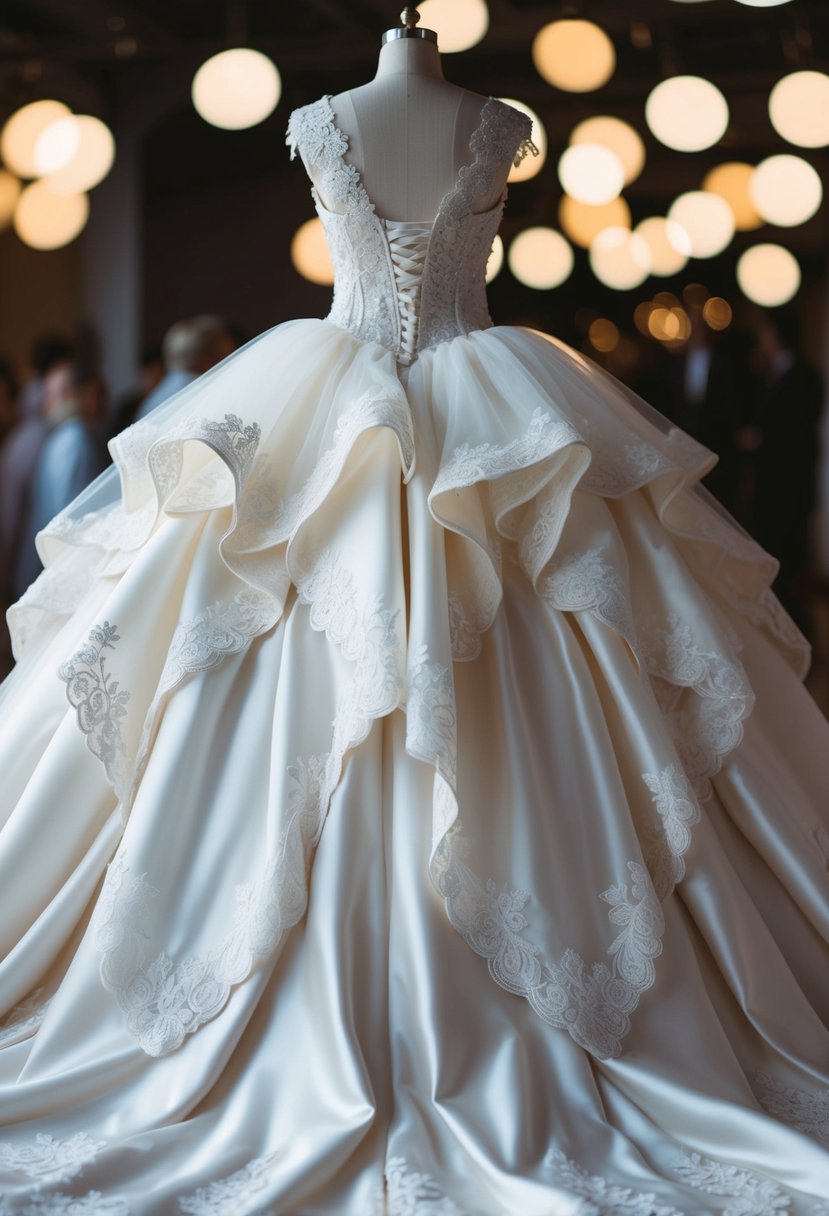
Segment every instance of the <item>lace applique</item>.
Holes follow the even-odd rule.
[[[411,754],[433,763],[442,779],[454,788],[456,780],[457,758],[456,711],[452,673],[449,668],[430,661],[425,645],[416,650],[409,679],[406,708],[407,722],[407,748]]]
[[[610,1182],[597,1175],[593,1175],[568,1157],[560,1149],[549,1150],[543,1163],[552,1174],[557,1185],[588,1201],[590,1205],[579,1209],[580,1216],[684,1216],[677,1209],[661,1204],[655,1194],[637,1191]]]
[[[44,1019],[52,998],[44,999],[45,988],[37,988],[27,998],[11,1010],[0,1026],[0,1048],[22,1041],[30,1037],[38,1030]]]
[[[727,1198],[731,1200],[722,1212],[722,1216],[777,1216],[791,1207],[791,1199],[785,1195],[777,1184],[746,1169],[708,1159],[695,1152],[684,1156],[674,1167],[674,1172],[682,1182],[709,1195]]]
[[[246,1165],[223,1179],[200,1188],[188,1196],[179,1199],[179,1210],[189,1216],[245,1216],[249,1213],[261,1213],[261,1205],[255,1201],[267,1187],[269,1171],[280,1154],[276,1152],[252,1160]]]
[[[711,794],[710,778],[719,772],[725,758],[738,747],[743,735],[743,721],[753,707],[754,697],[742,666],[713,651],[702,651],[695,642],[692,628],[675,613],[670,613],[666,630],[646,621],[638,631],[637,649],[650,675],[657,700],[670,725],[676,747],[684,768],[699,798],[703,800]],[[692,689],[696,696],[688,700],[683,689]]]
[[[605,448],[599,435],[595,433],[592,426],[585,420],[583,428],[593,456],[592,462],[580,484],[580,488],[603,497],[618,497],[626,494],[674,467],[676,463],[650,444],[641,440],[630,440],[622,447]]]
[[[540,590],[541,596],[562,611],[591,611],[605,624],[632,644],[635,634],[630,610],[622,577],[604,557],[600,547],[595,548],[566,557],[554,563]]]
[[[691,843],[691,827],[700,820],[700,809],[688,779],[677,765],[669,765],[658,773],[641,775],[651,793],[654,807],[659,817],[661,830],[654,831],[647,842],[645,853],[657,895],[663,902],[684,876],[686,867],[684,857]]]
[[[777,597],[770,588],[764,589],[759,596],[746,595],[733,586],[733,580],[726,571],[715,579],[717,589],[723,597],[735,610],[752,624],[767,631],[788,653],[790,661],[801,678],[805,677],[809,667],[811,648],[808,641],[785,610]],[[724,539],[717,541],[727,548]]]
[[[22,1216],[130,1216],[130,1210],[126,1201],[117,1197],[105,1198],[97,1191],[90,1191],[85,1196],[77,1197],[59,1193],[38,1197],[23,1210]]]
[[[562,447],[580,441],[579,435],[570,424],[555,417],[539,406],[533,412],[526,433],[504,445],[485,442],[475,446],[465,443],[454,449],[450,458],[440,468],[430,494],[430,500],[447,491],[472,485],[481,481],[492,481],[530,466],[537,466]]]
[[[485,612],[473,601],[468,610],[462,597],[457,591],[449,593],[448,601],[449,621],[452,655],[454,661],[471,661],[478,657],[482,648],[482,638],[490,626],[493,614],[490,605]]]
[[[757,1072],[756,1077],[760,1102],[771,1115],[807,1135],[829,1144],[829,1088],[816,1093],[787,1086],[764,1072]]]
[[[60,665],[58,674],[67,685],[67,696],[70,703],[76,710],[78,723],[86,738],[88,748],[103,764],[109,781],[119,795],[124,791],[126,779],[125,757],[126,753],[120,723],[127,712],[126,707],[130,694],[119,689],[119,684],[106,673],[105,649],[114,649],[114,644],[120,640],[116,627],[106,621],[91,630],[87,644],[79,649],[70,659]]]
[[[40,1185],[68,1182],[82,1172],[84,1166],[93,1160],[106,1145],[105,1141],[92,1139],[87,1133],[79,1132],[66,1139],[59,1139],[43,1133],[37,1134],[32,1142],[17,1145],[7,1142],[0,1142],[0,1169],[22,1173]]]
[[[385,1173],[388,1200],[387,1211],[389,1216],[464,1216],[463,1211],[451,1200],[444,1196],[434,1179],[426,1173],[410,1171],[404,1157],[393,1157],[388,1160]]]

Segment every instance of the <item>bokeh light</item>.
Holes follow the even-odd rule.
[[[667,217],[679,224],[690,237],[692,256],[699,258],[710,258],[722,252],[732,240],[735,230],[734,215],[729,205],[721,196],[705,191],[691,191],[680,196],[671,206]]]
[[[823,197],[823,189],[821,179],[815,169],[803,158],[790,154],[781,154],[767,158],[758,165],[752,177],[750,185],[751,198],[759,213],[767,222],[784,227],[792,227],[804,223],[818,211]]]
[[[500,235],[496,235],[494,239],[486,267],[485,278],[487,283],[492,282],[500,272],[503,265],[505,254],[504,245]]]
[[[593,205],[605,204],[619,195],[624,184],[624,169],[621,161],[615,153],[602,145],[585,143],[568,147],[561,156],[558,166],[558,176],[564,191],[580,201]]]
[[[78,236],[86,224],[89,213],[89,203],[86,194],[67,195],[55,193],[47,179],[31,183],[21,192],[14,214],[14,228],[20,239],[30,247],[41,250],[51,250],[67,245]]]
[[[596,144],[609,148],[621,161],[624,171],[624,183],[629,184],[639,176],[644,167],[646,156],[644,143],[636,130],[629,124],[620,119],[610,116],[597,116],[584,120],[575,127],[570,138],[570,144]]]
[[[829,145],[829,75],[815,71],[798,71],[783,77],[772,89],[769,100],[769,115],[775,130],[787,141],[800,147],[813,148]]]
[[[22,185],[18,178],[4,169],[0,169],[0,232],[11,224],[15,208],[22,189]]]
[[[110,172],[115,156],[115,141],[109,128],[98,118],[88,115],[72,115],[67,118],[59,120],[44,131],[38,141],[36,155],[46,161],[53,159],[55,163],[54,171],[46,170],[51,187],[56,193],[73,194],[91,190]]]
[[[550,289],[558,286],[566,280],[572,271],[574,263],[573,251],[568,241],[558,231],[545,227],[533,227],[525,230],[516,236],[509,247],[508,262],[513,275],[525,285],[537,289]]]
[[[604,30],[594,23],[579,19],[565,19],[555,21],[543,27],[535,37],[532,49],[533,61],[538,72],[547,82],[562,90],[579,93],[593,91],[602,87],[612,77],[616,64],[616,53],[612,42]]]
[[[710,328],[717,331],[721,331],[727,328],[731,324],[733,317],[733,311],[730,304],[723,297],[715,296],[709,298],[705,303],[702,311],[703,319]]]
[[[703,181],[702,187],[705,191],[720,195],[729,205],[734,215],[736,229],[743,231],[752,230],[762,225],[763,221],[756,208],[751,197],[751,184],[755,167],[745,162],[727,162],[717,166],[708,173]]]
[[[34,154],[38,139],[50,125],[60,119],[70,116],[69,108],[57,100],[42,100],[28,104],[12,114],[3,127],[0,137],[0,153],[7,168],[21,178],[32,178],[40,175]]]
[[[648,332],[652,337],[665,344],[682,344],[690,338],[692,328],[690,318],[684,308],[677,304],[668,306],[654,302],[654,306],[650,309],[648,317]]]
[[[558,212],[559,224],[567,236],[576,244],[584,248],[588,248],[596,236],[605,228],[614,227],[631,228],[632,220],[630,209],[624,198],[619,196],[605,204],[593,206],[582,202],[565,193],[560,200]]]
[[[434,30],[438,36],[438,43],[441,53],[452,53],[464,51],[479,43],[485,36],[489,27],[489,12],[486,0],[423,0],[418,6],[421,16],[420,27]]]
[[[647,123],[654,136],[669,148],[687,152],[699,151],[711,147],[721,139],[728,127],[729,111],[725,97],[715,85],[702,77],[685,75],[667,78],[652,90],[646,102],[645,113]]]
[[[618,347],[621,336],[618,328],[613,321],[606,318],[598,318],[590,324],[587,335],[590,343],[595,349],[603,353],[610,353]]]
[[[293,265],[301,276],[313,283],[323,285],[332,285],[334,281],[334,269],[322,222],[317,216],[300,225],[292,240],[290,252]]]
[[[607,286],[617,290],[628,290],[638,286],[648,277],[651,269],[650,253],[644,238],[621,227],[610,227],[599,233],[590,246],[590,265],[596,277]]]
[[[737,0],[737,2],[749,7],[758,8],[766,8],[777,7],[792,1],[790,0]]]
[[[755,303],[765,307],[778,307],[788,302],[796,295],[801,283],[801,271],[797,259],[786,249],[779,245],[767,243],[754,246],[744,252],[738,261],[736,271],[738,283],[744,294]]]
[[[662,217],[649,217],[638,224],[634,230],[647,243],[651,260],[651,273],[657,276],[666,277],[677,273],[683,269],[692,251],[691,239],[685,229],[678,222]]]
[[[545,128],[537,113],[524,103],[511,98],[501,98],[501,100],[528,116],[532,122],[532,126],[530,138],[538,150],[537,157],[531,153],[526,155],[518,166],[512,165],[508,177],[508,183],[518,182],[531,179],[538,174],[546,161],[548,142]]]
[[[192,99],[197,112],[210,124],[223,129],[236,130],[249,128],[261,122],[274,110],[281,96],[281,78],[276,66],[268,57],[250,48],[233,48],[214,55],[202,64],[195,74],[192,84]]]

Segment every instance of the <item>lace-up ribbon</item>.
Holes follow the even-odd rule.
[[[433,226],[433,222],[401,222],[384,220],[383,225],[385,229],[393,267],[400,325],[400,341],[398,353],[398,362],[404,365],[410,364],[417,353],[420,316],[420,299],[426,258]]]

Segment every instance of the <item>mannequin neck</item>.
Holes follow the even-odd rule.
[[[386,43],[381,47],[375,79],[381,79],[395,75],[409,75],[444,80],[439,52],[436,43],[430,40],[415,37],[394,39]]]

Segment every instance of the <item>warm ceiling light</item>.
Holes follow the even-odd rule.
[[[790,2],[790,0],[737,0],[737,2],[750,7],[759,8],[767,8],[779,6]]]
[[[58,193],[73,194],[91,190],[110,172],[115,156],[115,143],[111,131],[101,120],[89,115],[71,115],[52,124],[43,132],[38,141],[36,155],[44,166],[51,162],[54,169],[43,169],[53,189]]]
[[[261,122],[274,110],[281,96],[281,78],[276,66],[267,56],[248,48],[234,48],[215,55],[203,63],[194,76],[191,90],[193,103],[198,113],[209,123],[219,128],[233,130],[249,128]]]
[[[650,311],[648,319],[648,331],[651,336],[662,342],[669,344],[681,344],[689,339],[691,332],[691,323],[687,313],[681,306],[668,307],[662,306],[656,306]]]
[[[618,347],[621,335],[617,325],[607,318],[598,318],[590,324],[588,331],[588,340],[595,349],[603,353],[610,353]]]
[[[441,53],[452,53],[467,50],[481,41],[489,29],[489,12],[486,0],[423,0],[418,6],[421,17],[421,27],[433,29],[437,34]]]
[[[682,195],[673,203],[667,217],[679,224],[690,237],[692,257],[707,258],[715,256],[724,250],[732,240],[735,230],[734,215],[729,205],[721,196],[705,191],[693,191]]]
[[[39,136],[55,121],[69,116],[71,112],[67,106],[55,100],[42,100],[26,105],[12,114],[5,124],[0,135],[0,153],[7,168],[21,177],[29,179],[40,175],[35,159],[35,150]]]
[[[646,243],[650,252],[651,262],[651,273],[658,276],[665,277],[678,273],[684,268],[692,251],[692,245],[689,235],[681,225],[674,220],[658,217],[650,217],[640,222],[634,230]]]
[[[726,131],[729,119],[729,112],[726,99],[717,87],[706,79],[697,76],[683,75],[666,79],[654,88],[647,99],[645,110],[646,120],[651,131],[658,140],[673,150],[692,152],[705,149],[717,143]]]
[[[651,268],[650,254],[646,243],[643,238],[621,227],[607,228],[595,238],[590,248],[590,263],[596,277],[607,286],[619,290],[626,290],[639,286],[649,275]]]
[[[22,191],[14,213],[14,226],[18,236],[26,244],[35,249],[49,250],[65,246],[77,237],[86,224],[89,213],[89,203],[86,194],[67,195],[55,193],[47,180],[33,182]]]
[[[619,196],[605,204],[595,206],[581,202],[566,193],[560,201],[558,213],[559,224],[568,237],[577,245],[588,248],[599,232],[609,227],[620,227],[630,229],[632,220],[629,206],[623,197]]]
[[[798,71],[782,78],[773,88],[769,100],[769,114],[775,130],[785,139],[798,146],[812,148],[829,145],[829,75],[815,71]]]
[[[717,166],[708,173],[703,181],[702,187],[705,191],[719,195],[729,204],[734,215],[736,228],[741,231],[752,230],[762,225],[763,221],[751,198],[751,183],[754,173],[754,166],[743,162],[727,162]]]
[[[546,161],[548,142],[545,128],[538,115],[528,106],[524,103],[511,98],[500,98],[504,102],[528,116],[532,122],[532,126],[530,138],[538,150],[537,157],[531,153],[527,154],[518,166],[512,165],[507,181],[511,183],[530,179],[538,174]]]
[[[593,205],[599,205],[609,202],[619,195],[624,184],[624,169],[621,161],[617,155],[601,144],[586,144],[570,145],[561,156],[558,166],[558,176],[564,190],[578,200]]]
[[[770,157],[760,163],[755,170],[750,184],[751,198],[761,216],[768,222],[779,226],[792,227],[807,222],[818,210],[824,197],[821,178],[812,165],[800,157],[788,153]]]
[[[597,116],[584,120],[575,127],[570,138],[570,144],[592,143],[607,147],[619,157],[624,169],[624,183],[629,184],[639,176],[645,164],[645,146],[637,131],[629,124],[620,119],[609,116]]]
[[[492,282],[500,272],[503,265],[505,253],[503,241],[500,235],[496,235],[494,239],[486,267],[485,278],[487,283]]]
[[[11,223],[14,212],[22,187],[19,179],[4,169],[0,169],[0,230],[7,228]]]
[[[577,18],[553,21],[539,30],[533,42],[532,55],[536,69],[547,82],[563,90],[577,93],[593,91],[603,86],[613,74],[616,64],[615,48],[608,35],[594,23]]]
[[[572,248],[561,234],[552,229],[544,227],[532,227],[521,232],[511,243],[508,256],[509,266],[514,276],[527,286],[537,289],[550,289],[558,286],[568,278],[573,269],[574,259]]]
[[[733,313],[731,306],[724,298],[715,296],[708,299],[703,306],[703,319],[710,328],[719,331],[726,329],[732,323]]]
[[[736,270],[738,283],[744,294],[752,301],[764,307],[778,307],[792,299],[800,287],[801,273],[799,264],[793,255],[783,247],[773,244],[761,244],[746,250],[739,259]]]
[[[300,225],[291,242],[290,254],[292,262],[298,273],[311,282],[317,284],[331,286],[334,282],[334,269],[322,222],[317,216]]]

